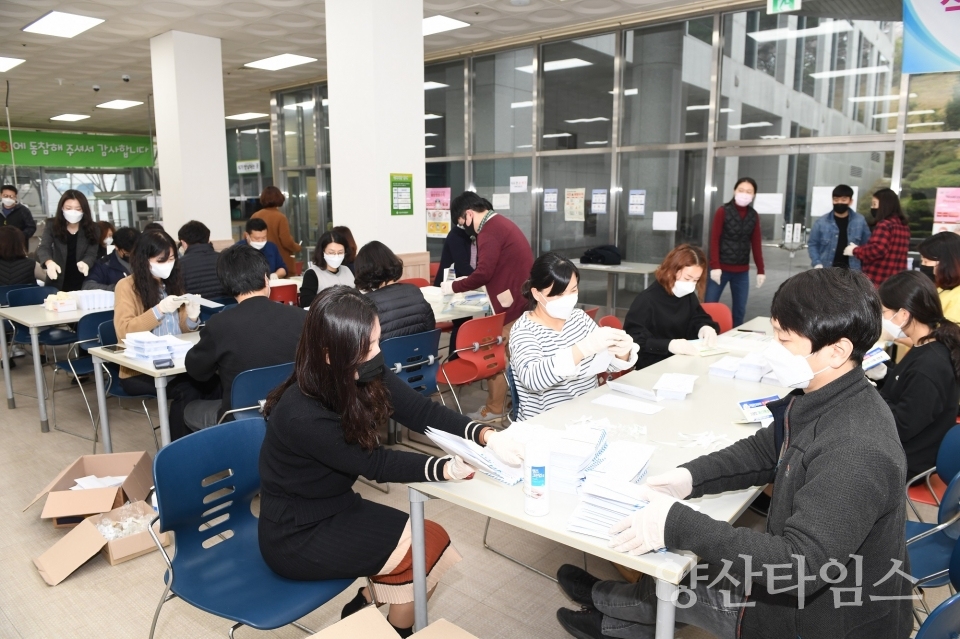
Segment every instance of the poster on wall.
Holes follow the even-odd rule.
[[[565,202],[564,211],[565,221],[585,221],[584,212],[585,188],[577,188],[569,189],[565,189]]]
[[[633,216],[645,216],[645,202],[646,190],[630,190],[628,197],[628,215]]]
[[[492,196],[492,203],[494,211],[509,210],[510,208],[510,193],[494,193]]]
[[[607,189],[592,189],[591,209],[591,213],[596,214],[607,214]]]
[[[17,166],[50,166],[74,168],[120,168],[153,166],[153,155],[149,137],[143,136],[68,133],[13,130],[13,151],[12,158]],[[0,165],[11,165],[11,147],[5,131],[0,142]]]
[[[543,208],[544,212],[552,212],[554,213],[558,211],[558,189],[551,188],[549,189],[544,189],[544,197]]]
[[[960,233],[960,188],[938,188],[936,195],[933,226],[933,233],[938,233],[946,231],[950,231],[956,233]]]
[[[527,192],[528,180],[528,176],[512,176],[510,179],[510,193],[523,193]]]
[[[653,214],[652,230],[657,231],[676,231],[678,222],[678,211],[669,211],[665,212],[661,211],[655,211]]]
[[[444,238],[449,234],[451,226],[450,211],[451,188],[428,188],[425,193],[426,211],[427,237],[432,238]]]
[[[812,218],[818,218],[832,211],[833,205],[833,200],[832,193],[835,186],[814,186],[811,199],[810,214]],[[856,211],[859,191],[859,186],[852,186],[854,193],[850,208]]]
[[[948,0],[903,0],[903,47],[902,72],[911,74],[960,71],[960,40],[957,36],[960,31],[960,3]]]
[[[390,178],[391,196],[390,200],[391,206],[390,212],[391,216],[400,216],[413,215],[413,200],[412,195],[413,185],[412,174],[391,173]]]

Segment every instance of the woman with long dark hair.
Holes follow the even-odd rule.
[[[41,241],[37,249],[37,260],[47,272],[47,284],[55,287],[62,291],[80,290],[84,279],[88,274],[97,258],[98,249],[100,245],[100,228],[93,220],[90,207],[86,197],[82,192],[70,189],[64,192],[58,203],[55,216],[47,221]]]
[[[750,286],[749,276],[751,251],[757,268],[756,287],[760,288],[766,279],[761,244],[762,236],[759,216],[752,205],[758,190],[756,181],[748,177],[741,177],[735,183],[733,196],[730,201],[720,206],[715,213],[712,224],[709,257],[710,270],[706,293],[706,302],[718,302],[726,285],[730,284],[734,327],[744,322]]]
[[[300,307],[308,308],[318,293],[327,288],[338,285],[354,287],[354,275],[352,270],[344,266],[344,262],[349,254],[349,247],[347,238],[336,231],[327,231],[320,236],[313,254],[312,263],[304,273],[299,294]]]
[[[409,516],[405,512],[364,499],[351,488],[360,475],[377,482],[415,482],[469,479],[475,471],[458,457],[439,457],[382,448],[377,431],[390,417],[421,434],[428,425],[488,447],[508,463],[519,463],[514,444],[505,435],[441,406],[416,392],[385,367],[379,344],[380,329],[375,304],[353,288],[337,286],[322,291],[311,305],[297,349],[293,375],[269,395],[264,409],[268,424],[259,464],[262,483],[258,542],[266,563],[278,574],[297,581],[371,577],[378,602],[391,604],[388,619],[402,637],[410,636],[414,619]],[[434,522],[425,521],[428,590],[432,591],[445,571],[460,559],[446,532]],[[355,599],[344,606],[342,617],[354,613],[372,601],[367,588],[361,588]]]
[[[20,229],[14,226],[0,226],[0,286],[6,286],[20,284],[35,284],[34,269],[36,262],[27,257],[26,244],[26,238]]]
[[[871,212],[876,224],[868,242],[861,247],[851,243],[843,251],[844,255],[854,257],[861,261],[863,273],[878,287],[888,278],[906,269],[907,263],[907,253],[909,249],[910,230],[903,212],[899,198],[893,190],[886,188],[875,191],[872,197]]]
[[[141,234],[130,255],[131,275],[120,280],[115,287],[114,323],[118,339],[122,340],[128,333],[149,331],[158,336],[177,335],[198,330],[200,307],[199,302],[191,302],[182,297],[185,293],[174,240],[166,232],[154,230]],[[169,415],[171,439],[177,439],[187,433],[183,418],[183,410],[186,404],[195,399],[217,399],[219,383],[202,384],[183,374],[168,380],[167,388],[168,396],[173,399]],[[155,393],[155,379],[121,366],[119,381],[124,391],[132,395],[142,395]]]
[[[945,318],[936,289],[927,277],[916,271],[905,271],[888,278],[878,290],[882,306],[884,329],[896,338],[907,341],[913,346],[902,360],[880,380],[880,393],[892,411],[907,459],[909,477],[913,477],[935,466],[940,443],[947,431],[955,425],[960,397],[960,327]],[[871,374],[875,379],[881,375]]]
[[[945,317],[951,321],[956,323],[960,322],[960,235],[949,231],[945,231],[936,234],[924,240],[918,247],[921,257],[920,270],[932,280],[937,288]]]
[[[511,330],[509,340],[512,372],[519,397],[519,420],[528,419],[596,388],[599,382],[593,365],[600,358],[607,361],[600,371],[617,372],[630,369],[636,364],[639,348],[625,331],[607,327],[600,327],[581,309],[576,308],[580,275],[575,263],[551,251],[537,258],[522,291],[531,309],[519,317]]]

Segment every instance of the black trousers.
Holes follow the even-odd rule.
[[[206,382],[201,382],[191,377],[186,373],[169,378],[167,385],[167,394],[168,400],[172,400],[169,410],[169,417],[171,441],[178,439],[192,432],[186,426],[184,418],[184,410],[187,404],[197,399],[220,399],[222,394],[219,377],[215,376]],[[151,395],[156,392],[155,379],[147,375],[136,375],[131,377],[119,379],[121,386],[126,393],[132,395]]]

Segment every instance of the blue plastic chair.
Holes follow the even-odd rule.
[[[36,286],[12,290],[8,292],[7,297],[10,307],[30,306],[43,304],[47,296],[58,293],[58,288],[46,286],[42,287]],[[67,345],[76,341],[76,332],[55,328],[49,328],[38,332],[38,338],[40,346],[54,346]],[[16,343],[31,344],[30,330],[25,326],[15,323],[15,333],[13,341]]]
[[[195,432],[164,447],[155,456],[153,469],[159,514],[160,532],[175,532],[176,550],[173,560],[169,557],[151,526],[150,531],[167,565],[165,576],[166,587],[156,610],[150,632],[152,639],[161,608],[171,598],[178,597],[201,610],[236,622],[229,635],[242,625],[269,631],[292,623],[305,632],[314,632],[295,622],[340,594],[353,583],[354,579],[319,581],[294,581],[279,576],[268,567],[261,555],[258,540],[258,521],[251,511],[251,501],[260,492],[259,456],[266,429],[264,419],[257,418],[237,421]]]
[[[156,393],[140,395],[131,395],[125,392],[119,381],[119,365],[109,362],[104,362],[103,366],[108,376],[105,385],[105,394],[107,398],[112,397],[118,398],[118,402],[124,399],[140,400],[145,415],[151,428],[157,449],[160,448],[157,433],[159,426],[154,424],[150,415],[146,402],[151,399],[156,399]],[[118,343],[114,322],[111,320],[100,324],[98,328],[99,341],[101,346],[114,345]],[[96,454],[96,446],[98,434],[99,420],[98,414],[94,431],[94,454]],[[121,409],[130,410],[123,407],[120,402]]]
[[[0,286],[0,306],[9,306],[8,295],[9,291],[31,288],[38,288],[38,286],[35,282],[28,284],[20,284]]]
[[[508,414],[508,418],[511,423],[515,422],[518,418],[520,402],[515,377],[512,369],[512,365],[508,364],[506,371],[506,377],[512,404]]]
[[[958,639],[960,626],[960,594],[955,594],[943,602],[932,612],[925,619],[914,639]]]
[[[931,481],[934,475],[945,485],[960,472],[960,424],[949,429],[940,443],[936,460],[936,466],[908,480],[906,490],[907,502],[919,521],[923,521],[914,503],[914,499],[918,499],[923,503],[941,505],[941,499]],[[930,500],[923,494],[924,490],[929,492]]]
[[[114,313],[112,309],[85,315],[78,321],[76,335],[77,339],[68,351],[66,360],[55,361],[53,380],[51,384],[51,409],[53,425],[56,430],[87,439],[94,440],[96,433],[96,423],[87,397],[79,376],[93,374],[92,356],[87,355],[79,356],[80,351],[99,344],[99,326],[105,322],[112,322]],[[56,421],[56,407],[55,403],[57,375],[61,370],[67,372],[73,376],[85,402],[94,432],[94,437],[87,437],[58,427]],[[69,390],[65,388],[60,390]]]
[[[200,315],[199,318],[202,323],[206,323],[212,316],[229,309],[237,305],[235,298],[231,297],[223,297],[209,300],[223,305],[215,308],[201,307]]]
[[[909,555],[911,575],[916,579],[915,588],[926,588],[946,585],[949,581],[948,569],[957,540],[960,535],[960,472],[950,482],[940,505],[937,524],[910,521],[906,522],[907,551]]]
[[[255,418],[260,417],[260,402],[264,400],[271,391],[290,377],[293,371],[293,362],[243,371],[235,377],[231,389],[230,410],[225,412],[218,422],[222,424],[228,416],[235,420]]]
[[[437,376],[440,361],[438,352],[441,332],[438,328],[430,331],[391,338],[383,341],[380,345],[386,368],[390,370],[417,392],[426,397],[430,397],[437,392]],[[393,445],[402,442],[402,435],[398,424],[391,419],[388,428],[388,444]],[[443,403],[442,393],[440,398]]]

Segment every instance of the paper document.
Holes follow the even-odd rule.
[[[607,386],[612,390],[622,393],[627,394],[649,401],[660,402],[662,399],[657,396],[655,391],[642,388],[630,385],[624,382],[614,381],[608,381]]]
[[[775,395],[762,398],[742,401],[738,404],[745,417],[746,423],[752,423],[759,422],[764,428],[773,422],[773,417],[766,404],[773,401],[780,400],[779,396]]]
[[[596,375],[607,371],[614,357],[614,355],[608,351],[602,351],[594,355],[583,374],[583,376],[587,376]]]
[[[223,306],[223,304],[208,300],[199,295],[193,294],[183,294],[185,295],[177,296],[175,299],[187,302],[198,302],[202,307],[211,308],[219,308]],[[271,286],[275,286],[275,282],[271,282]],[[295,283],[291,282],[289,283],[295,285]]]
[[[638,400],[629,398],[613,393],[607,393],[591,401],[591,403],[599,405],[651,415],[659,412],[664,409],[659,406],[655,406]]]
[[[864,355],[862,363],[862,367],[864,370],[868,370],[890,360],[890,356],[880,346],[876,346]]]
[[[522,466],[509,466],[498,459],[491,453],[471,440],[467,440],[461,437],[427,427],[425,434],[439,447],[448,454],[459,456],[467,463],[490,477],[508,485],[514,485],[521,482],[523,478]]]

